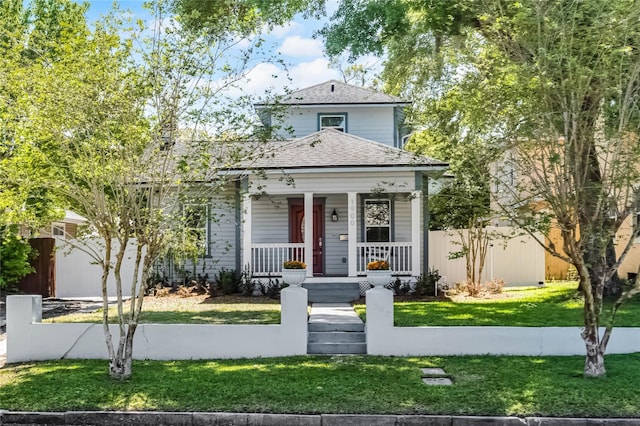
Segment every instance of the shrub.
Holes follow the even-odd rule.
[[[249,267],[245,267],[241,275],[239,287],[243,295],[248,297],[253,296],[256,288],[256,282],[252,278],[252,276]]]
[[[282,289],[287,287],[288,285],[284,283],[280,283],[280,280],[276,279],[269,278],[267,284],[260,283],[259,286],[261,294],[272,299],[278,300],[280,297],[280,293]]]
[[[240,280],[235,270],[228,270],[223,268],[216,274],[213,285],[216,287],[216,295],[219,290],[223,295],[228,295],[235,294],[240,292]]]
[[[408,294],[411,290],[411,286],[408,281],[403,281],[398,277],[393,281],[385,286],[387,288],[392,291],[393,291],[394,295],[398,296],[402,296]]]
[[[425,296],[434,296],[436,293],[436,288],[441,278],[438,269],[430,269],[425,273],[418,277],[415,285],[414,294],[415,295],[420,297]]]
[[[23,277],[35,271],[31,266],[29,261],[37,255],[28,242],[14,232],[16,229],[4,229],[3,231],[7,232],[0,244],[0,288],[7,288],[14,287]]]

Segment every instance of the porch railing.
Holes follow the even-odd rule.
[[[251,262],[252,264],[252,272],[254,276],[259,276],[278,275],[281,273],[283,261],[294,260],[304,261],[304,243],[268,243],[266,244],[252,244]]]
[[[412,274],[412,242],[379,242],[375,243],[357,242],[357,255],[356,259],[357,265],[357,271],[359,275],[366,274],[366,267],[368,262],[376,260],[385,260],[389,262],[390,268],[394,274]]]
[[[368,261],[383,259],[388,261],[394,274],[412,274],[412,242],[393,242],[373,243],[357,242],[356,247],[356,268],[358,275],[365,275]],[[252,272],[254,276],[280,275],[283,262],[287,260],[295,260],[304,261],[304,243],[267,243],[263,244],[251,244],[251,256]]]

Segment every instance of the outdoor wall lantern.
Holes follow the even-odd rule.
[[[338,222],[339,218],[337,213],[335,209],[333,209],[333,211],[331,215],[331,218],[332,222]]]

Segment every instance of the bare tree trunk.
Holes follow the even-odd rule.
[[[582,338],[584,339],[586,347],[586,354],[584,370],[584,377],[597,378],[606,376],[606,371],[604,361],[604,352],[599,343],[599,330],[597,324],[589,324],[591,325],[586,325],[582,333]]]

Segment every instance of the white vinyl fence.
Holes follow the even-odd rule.
[[[483,282],[493,279],[502,279],[507,286],[516,286],[535,285],[539,282],[544,281],[545,271],[545,258],[544,249],[529,235],[513,236],[516,229],[509,227],[488,227],[488,231],[500,236],[492,239],[486,258],[482,278]],[[449,259],[450,254],[461,250],[461,245],[455,243],[461,240],[456,231],[429,231],[429,268],[435,268],[449,285],[466,280],[466,268],[465,258]],[[539,237],[544,241],[544,237],[540,233]]]
[[[66,240],[62,238],[56,238],[55,263],[56,275],[55,298],[102,298],[101,281],[102,269],[87,252],[93,251],[101,253],[105,251],[96,241]],[[133,278],[136,248],[136,240],[129,243],[121,271],[123,282],[123,297],[131,297],[131,282]],[[116,297],[115,281],[114,274],[110,274],[107,285],[109,297]],[[112,261],[115,262],[115,255],[119,246],[118,242],[114,239],[112,249]],[[74,248],[71,243],[79,246]]]

